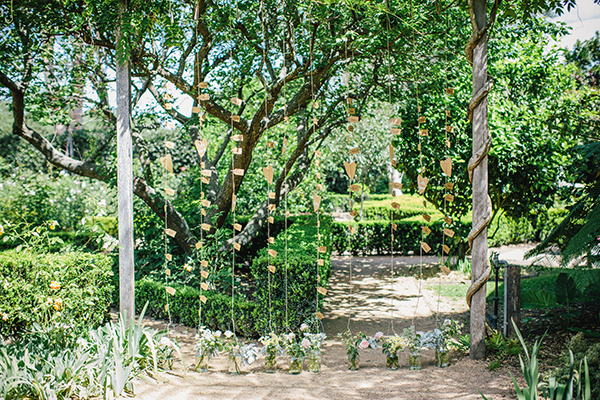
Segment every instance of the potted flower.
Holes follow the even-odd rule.
[[[202,326],[199,330],[195,337],[196,341],[195,349],[198,358],[198,362],[195,368],[197,372],[204,372],[208,370],[208,363],[212,357],[216,356],[223,348],[223,342],[221,338],[221,332],[218,330],[213,333],[211,330]]]
[[[398,352],[402,351],[408,344],[407,339],[403,336],[399,336],[398,334],[394,334],[394,335],[384,339],[382,346],[382,351],[386,356],[386,364],[388,369],[393,370],[397,370],[399,367],[399,359]]]
[[[449,348],[452,344],[452,339],[459,335],[462,329],[463,324],[455,320],[445,319],[439,330],[435,328],[434,333],[437,331],[436,335],[437,335],[435,343],[435,358],[436,366],[441,367],[446,367],[450,365],[448,352]]]
[[[423,333],[419,331],[415,331],[414,325],[404,329],[402,335],[405,339],[409,350],[409,370],[419,370],[422,368],[421,363],[421,356],[420,351],[423,346],[422,339]]]
[[[306,353],[308,357],[308,368],[309,372],[317,373],[321,371],[321,356],[322,352],[321,347],[326,337],[326,333],[311,333],[305,332],[304,334],[305,338],[303,339],[302,344],[305,349]]]
[[[303,363],[305,356],[305,348],[300,342],[297,336],[292,332],[291,333],[284,335],[284,344],[285,350],[289,358],[289,374],[301,374],[303,367]]]
[[[349,330],[342,333],[338,333],[338,337],[342,340],[346,348],[348,359],[348,368],[353,371],[359,369],[359,349],[365,349],[369,348],[375,349],[379,347],[378,342],[383,336],[383,332],[377,332],[373,337],[369,338],[362,332],[355,336],[354,337]]]
[[[228,330],[224,332],[225,339],[223,347],[225,352],[228,354],[228,372],[231,374],[239,374],[240,372],[239,364],[238,360],[241,356],[241,348],[233,332]]]
[[[284,349],[281,347],[283,338],[272,332],[267,335],[261,337],[259,340],[263,346],[261,352],[265,357],[265,372],[270,373],[274,373],[276,370],[276,358],[277,354],[282,355],[284,354]]]

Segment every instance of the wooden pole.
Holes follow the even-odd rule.
[[[118,204],[119,262],[119,275],[120,309],[122,314],[127,314],[127,321],[135,315],[134,292],[133,211],[133,184],[132,161],[132,141],[130,129],[130,80],[129,55],[120,53],[117,49],[116,85],[117,103],[117,164]],[[127,0],[121,0],[119,6],[119,18],[117,30],[117,48],[124,48],[118,43],[124,39],[121,35],[121,23],[123,16],[127,11]]]
[[[507,337],[514,337],[516,332],[512,323],[513,319],[519,329],[521,329],[520,285],[521,267],[517,265],[508,265],[505,267],[504,280],[504,335]]]
[[[470,330],[470,358],[475,359],[483,359],[485,353],[486,286],[484,282],[471,297]],[[472,217],[474,229],[482,221],[486,220],[489,210],[487,150],[472,171],[473,193],[472,197],[473,213]],[[473,158],[480,154],[489,139],[487,100],[485,95],[475,106],[472,111]],[[483,33],[475,45],[473,52],[472,66],[473,70],[473,96],[485,89],[487,82],[487,33]],[[487,223],[472,240],[472,283],[475,284],[486,272],[489,266],[487,239]],[[487,17],[487,0],[471,0],[470,11],[474,20],[473,28],[479,32],[486,29]]]

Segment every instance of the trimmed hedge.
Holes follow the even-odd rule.
[[[391,254],[391,226],[390,221],[364,221],[362,222],[332,222],[333,248],[340,254],[348,250],[352,255]],[[442,243],[442,236],[441,232],[443,221],[437,221],[428,223],[408,220],[396,221],[397,229],[394,233],[394,242],[393,247],[394,253],[407,254],[410,250],[418,254],[420,247],[422,226],[426,224],[433,232],[427,236],[425,240],[432,249],[431,254],[438,254]],[[468,231],[471,225],[463,222],[454,222],[460,224],[459,228]],[[452,240],[446,237],[445,243],[452,249],[454,244]],[[355,230],[354,234],[350,234],[349,225],[353,225]]]
[[[192,327],[198,326],[199,320],[200,291],[188,286],[170,284],[176,291],[174,295],[169,295],[169,308],[172,321]],[[164,284],[145,278],[136,282],[135,297],[136,311],[140,311],[148,301],[147,314],[161,319],[168,320],[169,316],[165,308],[167,294]],[[213,330],[219,329],[224,330],[231,329],[231,297],[226,295],[209,291],[203,291],[202,294],[207,297],[207,301],[202,306],[202,324]],[[256,336],[253,317],[254,304],[242,299],[236,299],[234,306],[234,314],[237,333],[247,337]]]
[[[277,257],[268,259],[267,250],[263,248],[252,264],[251,271],[256,280],[255,305],[254,315],[256,331],[261,334],[271,331],[283,331],[289,328],[293,330],[297,329],[306,319],[315,315],[317,298],[321,309],[324,296],[317,294],[317,268],[319,268],[320,286],[325,287],[331,275],[330,258],[332,245],[331,240],[331,217],[325,216],[320,217],[319,233],[321,237],[320,244],[317,237],[317,225],[315,216],[296,217],[296,222],[288,228],[287,235],[288,242],[287,257],[288,320],[286,324],[286,286],[285,282],[286,268],[285,245],[285,232],[280,233],[270,248],[278,252]],[[327,247],[326,253],[320,253],[320,258],[324,260],[324,266],[317,266],[317,244]],[[267,268],[269,264],[276,267],[275,273],[271,275],[269,285],[269,272]],[[269,299],[269,287],[271,295]]]
[[[31,330],[34,324],[38,324],[43,328],[68,327],[78,333],[97,327],[109,319],[109,309],[113,287],[111,280],[113,259],[106,255],[75,252],[60,254],[38,254],[22,251],[8,250],[0,254],[0,336],[17,338]]]

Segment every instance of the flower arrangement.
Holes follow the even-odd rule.
[[[284,354],[284,350],[282,346],[284,339],[283,337],[279,336],[276,333],[272,332],[267,335],[263,336],[258,339],[263,346],[261,352],[265,357],[265,372],[271,373],[276,371],[276,358],[277,354],[282,355]]]
[[[223,344],[223,349],[228,355],[228,370],[230,374],[239,374],[240,370],[238,360],[242,354],[240,345],[236,337],[232,331],[228,330],[223,333],[224,337]]]
[[[306,353],[306,349],[309,344],[306,338],[307,342],[304,343],[307,347],[304,347],[302,343],[299,340],[298,336],[292,332],[291,333],[284,335],[284,339],[283,344],[286,352],[289,358],[289,374],[298,374],[302,372],[302,364],[305,358]]]
[[[305,336],[302,342],[302,346],[306,349],[306,352],[308,356],[308,370],[311,372],[317,373],[321,371],[321,356],[322,352],[321,348],[323,343],[326,338],[326,333],[311,333],[305,332],[304,335]]]
[[[199,357],[199,361],[195,369],[199,372],[203,372],[208,370],[208,363],[212,357],[218,355],[219,351],[223,350],[224,343],[222,339],[222,333],[218,330],[213,333],[211,330],[202,326],[199,330],[198,334],[195,335],[196,343],[195,348],[197,356]]]
[[[370,338],[362,332],[355,336],[354,337],[349,330],[342,333],[338,333],[338,337],[342,340],[346,348],[349,366],[349,370],[357,370],[359,367],[359,349],[365,349],[369,348],[375,349],[379,347],[378,342],[383,336],[383,332],[377,332],[374,336]]]
[[[420,351],[423,346],[422,337],[423,339],[423,332],[419,331],[416,331],[414,325],[411,326],[403,330],[403,336],[406,340],[409,351],[409,366],[410,370],[421,370],[421,356]]]
[[[398,352],[402,351],[409,343],[407,339],[403,336],[399,336],[397,333],[383,340],[382,348],[382,352],[386,355],[386,360],[387,368],[391,370],[397,370],[399,367],[399,361]]]

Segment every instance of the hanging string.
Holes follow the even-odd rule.
[[[169,285],[169,277],[171,273],[169,266],[169,262],[172,258],[171,254],[168,253],[168,235],[174,237],[176,232],[168,228],[168,218],[167,193],[171,192],[168,186],[169,172],[173,172],[172,159],[168,149],[175,146],[167,140],[167,130],[171,124],[167,122],[163,142],[165,151],[163,161],[163,173],[164,221],[163,239],[164,249],[164,263],[165,285],[165,311],[167,312],[168,320],[167,330],[170,331],[172,324],[169,296],[174,294],[174,290]],[[172,106],[171,103],[165,104],[165,109],[169,110]],[[172,99],[171,95],[167,93],[166,100],[170,102]]]

